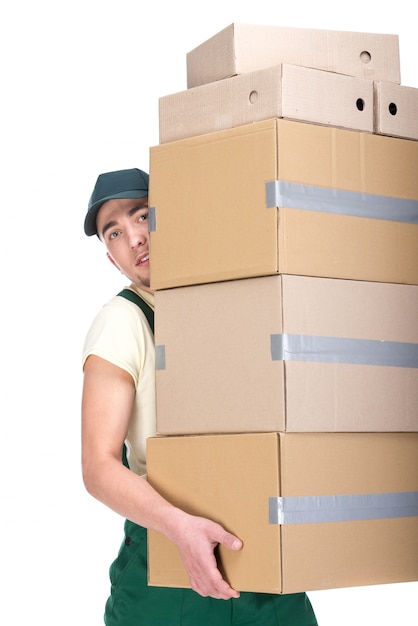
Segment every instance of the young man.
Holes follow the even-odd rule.
[[[241,550],[242,542],[213,521],[191,515],[173,506],[153,489],[146,480],[146,439],[155,434],[155,363],[153,333],[144,313],[135,303],[117,294],[100,311],[87,334],[83,354],[84,377],[82,407],[82,466],[84,483],[89,493],[125,518],[125,536],[118,555],[110,569],[111,593],[106,605],[104,621],[109,626],[223,626],[234,624],[265,626],[315,626],[317,622],[307,596],[303,593],[284,596],[265,594],[239,593],[223,579],[217,567],[214,549],[219,543],[232,550]],[[153,309],[153,293],[150,287],[150,268],[148,222],[148,175],[138,168],[104,173],[99,176],[90,199],[84,225],[87,236],[97,235],[104,244],[109,259],[130,281],[129,289],[137,294]],[[162,532],[177,545],[189,576],[192,589],[172,589],[147,586],[147,528]],[[124,447],[129,468],[122,461]]]

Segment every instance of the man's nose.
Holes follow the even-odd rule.
[[[145,243],[146,239],[145,233],[142,231],[144,230],[137,226],[131,226],[128,231],[129,243],[131,248],[134,248],[141,244]]]

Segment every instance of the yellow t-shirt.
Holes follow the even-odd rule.
[[[94,354],[125,370],[132,376],[136,391],[135,399],[126,440],[128,464],[131,470],[144,477],[146,473],[146,439],[156,434],[155,398],[155,355],[154,338],[145,316],[136,304],[121,296],[116,296],[105,304],[94,320],[86,336],[83,351],[83,366],[88,356]],[[131,285],[130,289],[135,291],[154,309],[154,296]]]

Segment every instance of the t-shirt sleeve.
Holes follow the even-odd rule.
[[[103,307],[94,320],[87,334],[83,349],[82,360],[83,368],[87,358],[91,355],[96,355],[125,370],[133,377],[136,388],[138,384],[140,373],[143,367],[145,351],[149,329],[145,317],[135,304],[123,298],[115,297]]]

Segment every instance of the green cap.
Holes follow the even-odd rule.
[[[99,175],[89,201],[88,208],[84,223],[84,228],[85,234],[89,236],[97,234],[96,218],[99,210],[105,202],[112,199],[125,198],[141,198],[148,195],[149,175],[140,169],[129,169],[109,172]]]

